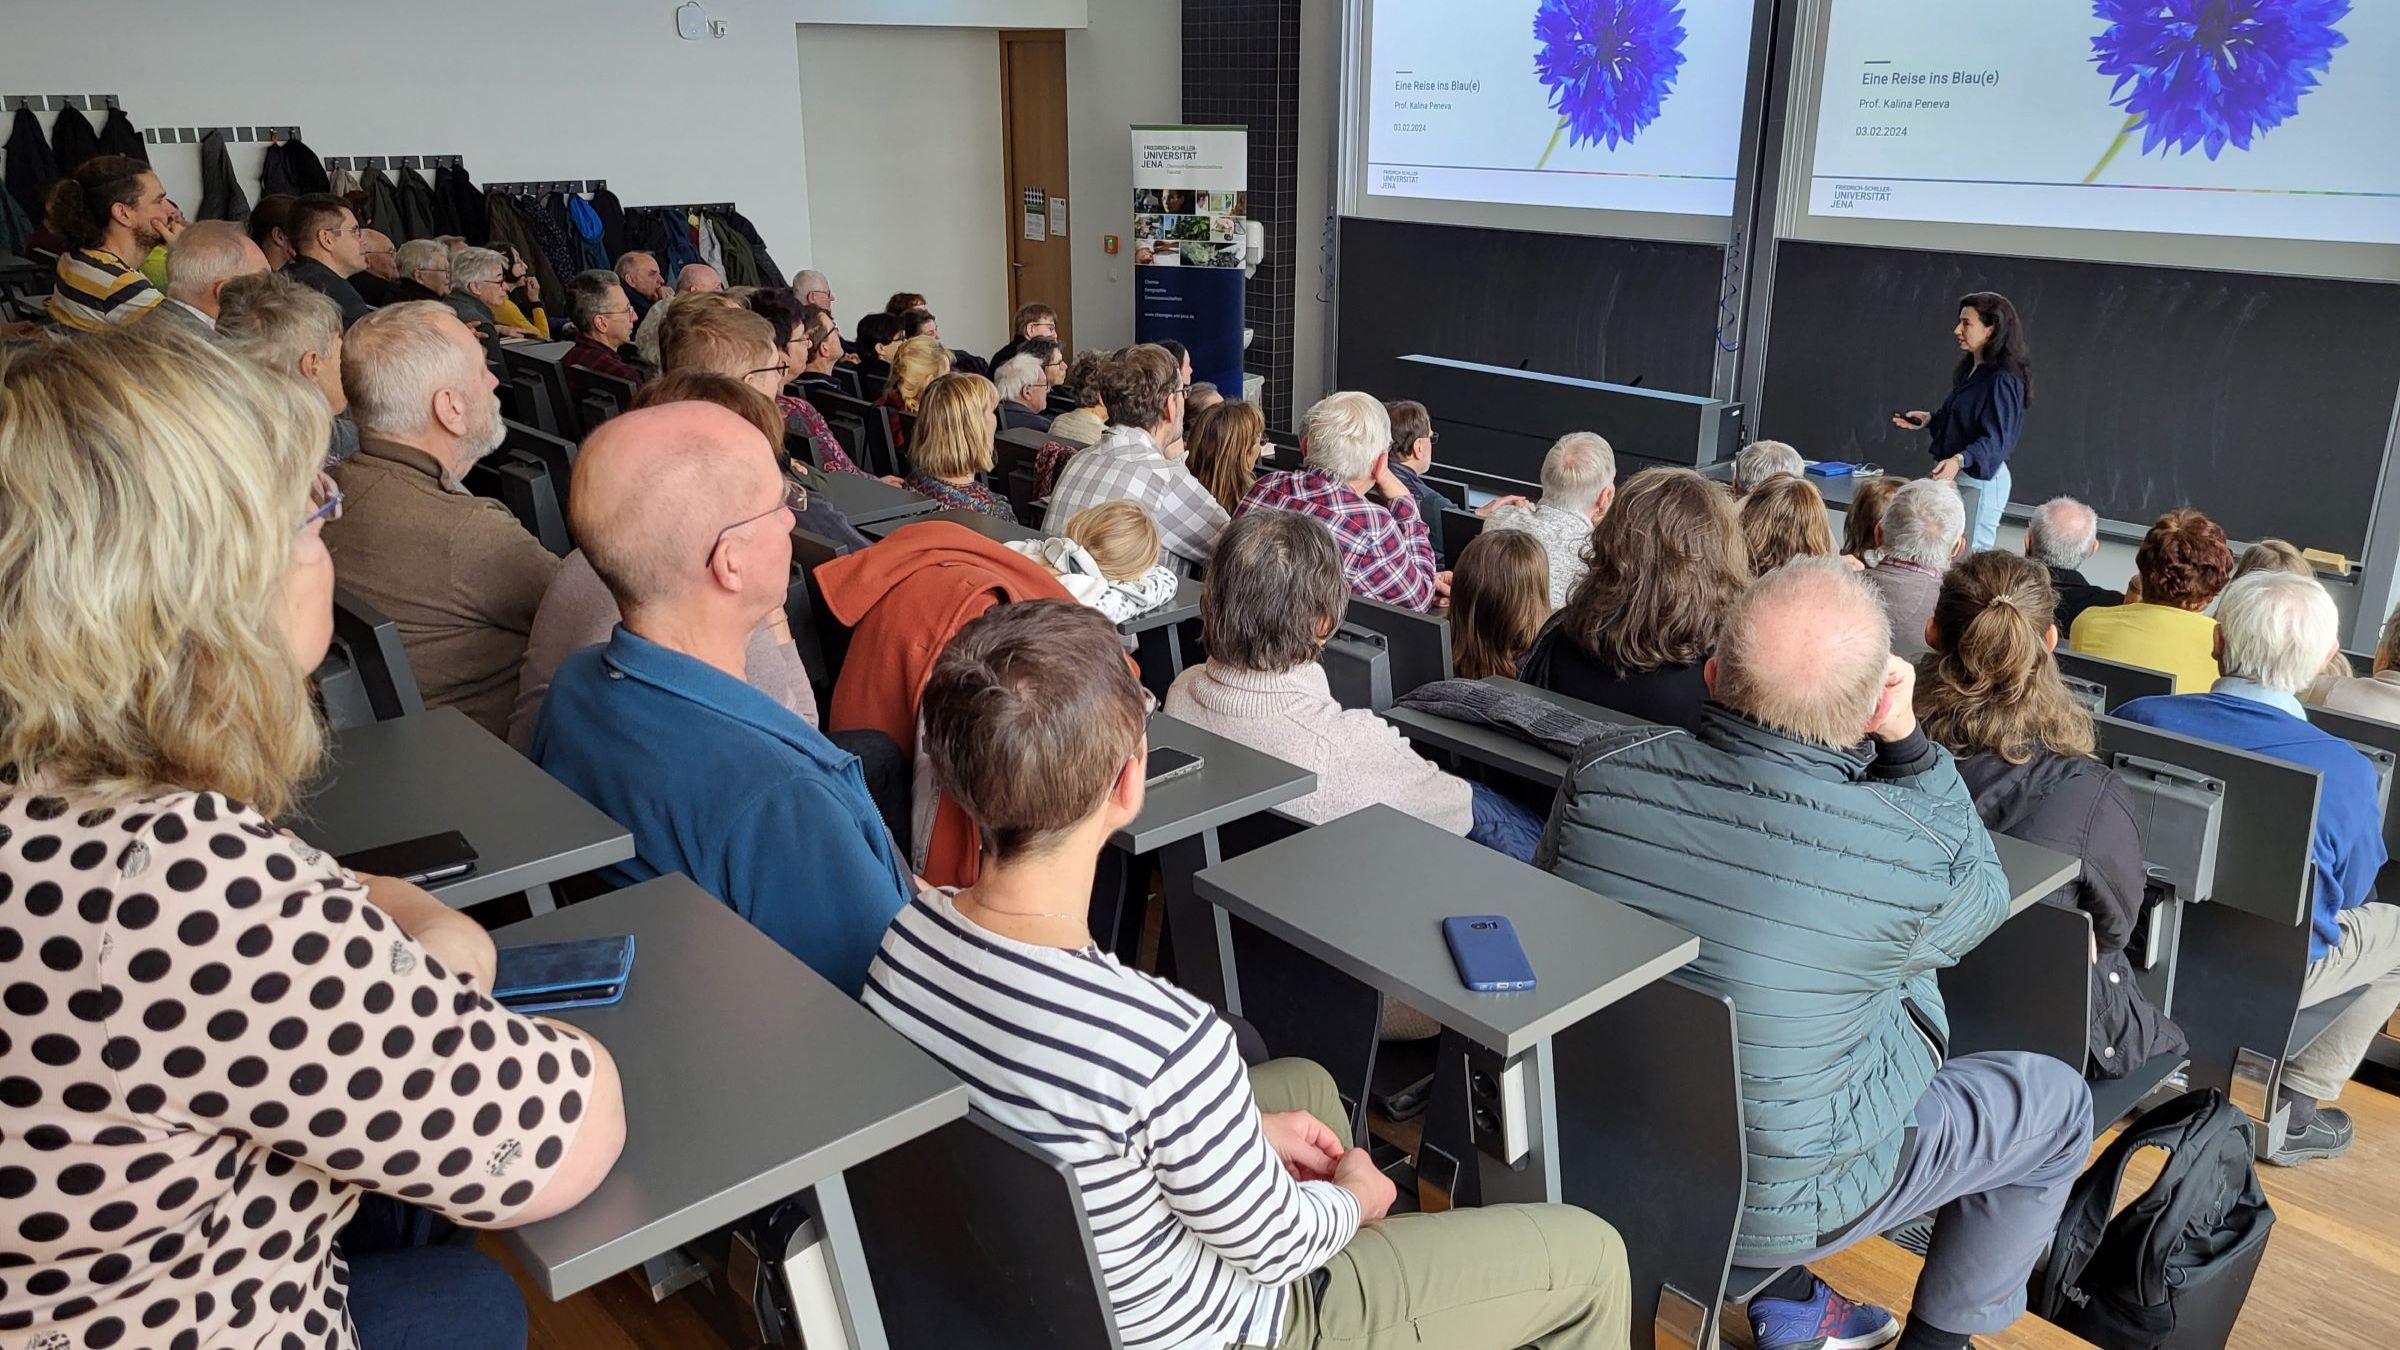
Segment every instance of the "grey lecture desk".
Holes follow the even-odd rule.
[[[1040,539],[1045,537],[1043,532],[978,511],[961,508],[946,508],[913,515],[882,518],[861,526],[859,531],[872,540],[881,541],[903,527],[931,521],[942,521],[958,525],[997,542],[1006,543]]]
[[[1552,1038],[1602,1009],[1693,961],[1699,941],[1680,929],[1379,804],[1206,869],[1193,882],[1200,898],[1434,1020],[1499,1057],[1519,1167],[1479,1150],[1484,1202],[1560,1200],[1560,1181]],[[1536,990],[1496,995],[1467,990],[1456,973],[1441,928],[1442,918],[1463,913],[1494,913],[1508,917],[1536,970]]]
[[[1096,888],[1092,932],[1102,946],[1129,960],[1140,939],[1144,908],[1135,861],[1154,854],[1160,859],[1167,921],[1176,956],[1177,984],[1221,1009],[1232,1011],[1230,932],[1221,915],[1191,894],[1192,877],[1221,858],[1218,828],[1315,791],[1314,774],[1162,713],[1153,713],[1146,724],[1150,747],[1178,749],[1202,758],[1202,767],[1148,789],[1141,814],[1110,838],[1112,868],[1105,869]]]
[[[885,1336],[843,1179],[843,1170],[966,1115],[968,1090],[941,1066],[682,875],[655,879],[504,928],[494,936],[501,947],[631,933],[637,950],[625,997],[615,1005],[548,1014],[592,1034],[618,1064],[626,1104],[627,1140],[619,1161],[594,1193],[569,1212],[507,1232],[506,1238],[547,1297],[561,1299],[804,1191],[812,1191],[838,1296],[856,1348],[880,1350]]]
[[[326,764],[288,821],[296,835],[328,853],[339,855],[453,830],[463,833],[480,857],[473,873],[428,888],[453,909],[523,890],[537,913],[552,908],[550,883],[629,859],[635,855],[632,834],[455,709],[436,710],[350,728],[331,736]]]
[[[820,497],[841,511],[853,526],[866,533],[866,526],[896,519],[927,514],[938,509],[932,500],[911,490],[862,475],[813,470],[801,480],[809,492]]]

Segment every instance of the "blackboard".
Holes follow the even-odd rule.
[[[2025,319],[2034,355],[2034,400],[2012,465],[2014,501],[2030,505],[2064,493],[2085,501],[2106,518],[2144,526],[2163,511],[2188,504],[2210,513],[2236,541],[2271,537],[2362,557],[2400,383],[2400,286],[2382,283],[1785,241],[1778,242],[1763,390],[1751,418],[1752,434],[1790,441],[1812,458],[1867,460],[1913,476],[1928,465],[1923,438],[1890,427],[1891,410],[1938,406],[1958,355],[1950,332],[1959,295],[1988,288],[2012,297]]]
[[[1404,355],[1421,354],[1583,378],[1704,396],[1711,390],[1718,294],[1725,252],[1720,246],[1463,227],[1342,217],[1338,253],[1337,384],[1389,397],[1393,361]]]

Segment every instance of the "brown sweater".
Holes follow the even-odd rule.
[[[456,707],[496,736],[505,737],[533,618],[561,561],[524,530],[500,503],[466,493],[425,451],[366,435],[356,456],[333,471],[345,498],[343,515],[324,530],[339,582],[394,620],[427,707]]]

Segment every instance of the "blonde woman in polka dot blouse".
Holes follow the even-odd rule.
[[[485,998],[494,950],[479,928],[411,885],[353,874],[275,826],[322,748],[304,679],[328,648],[332,567],[318,531],[338,502],[313,485],[328,428],[323,400],[290,378],[245,367],[181,332],[127,332],[0,353],[0,881],[0,1341],[8,1350],[124,1347],[522,1347],[524,1308],[504,1273],[467,1247],[396,1242],[456,1223],[497,1228],[557,1214],[588,1194],[618,1155],[624,1127],[615,1067],[603,1049],[571,1028],[504,1012]]]

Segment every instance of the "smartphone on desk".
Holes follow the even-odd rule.
[[[1535,989],[1535,974],[1508,917],[1497,915],[1452,916],[1443,920],[1444,935],[1459,976],[1467,988],[1480,992],[1520,992]]]
[[[541,943],[501,949],[497,952],[492,999],[515,1012],[527,1013],[609,1005],[622,999],[629,978],[635,944],[632,935]]]
[[[474,871],[480,856],[461,832],[450,831],[356,851],[340,856],[341,864],[352,871],[387,876],[421,886],[430,886],[462,877]]]
[[[1169,747],[1154,746],[1149,749],[1146,765],[1146,786],[1154,787],[1165,781],[1198,771],[1204,764],[1203,757]]]

